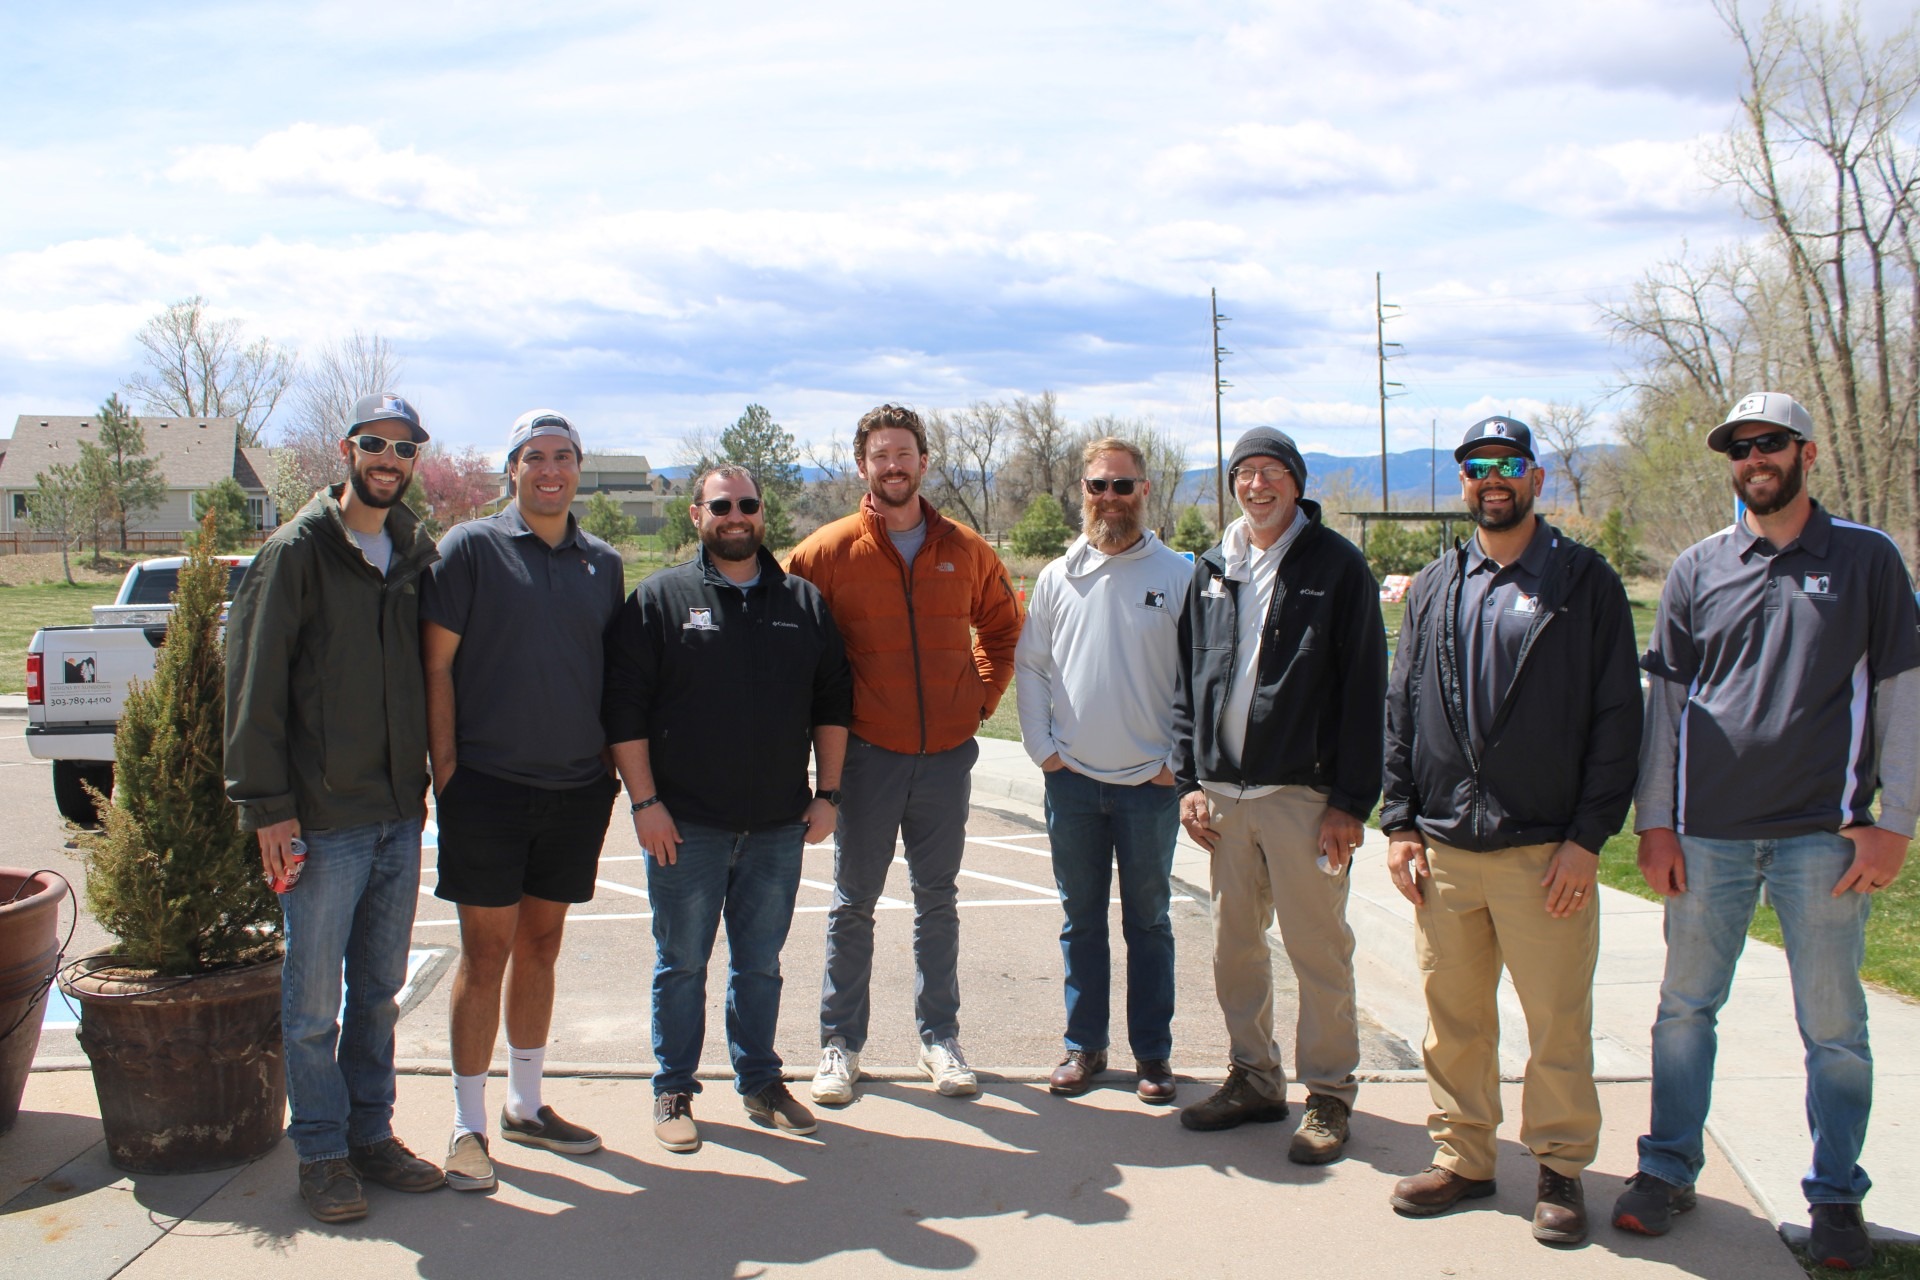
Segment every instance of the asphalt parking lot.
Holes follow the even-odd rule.
[[[961,1040],[976,1068],[1022,1076],[1051,1066],[1060,1057],[1063,1015],[1058,934],[1060,915],[1042,814],[998,796],[973,807],[962,879]],[[549,1063],[645,1071],[651,1064],[649,984],[653,958],[644,856],[620,805],[603,853],[595,900],[573,909],[560,967]],[[397,1053],[404,1062],[430,1069],[446,1060],[447,980],[458,949],[454,908],[432,896],[436,850],[430,825],[424,852],[411,984],[404,994]],[[0,864],[55,868],[81,886],[84,874],[69,830],[53,809],[48,764],[31,759],[13,721],[0,726],[0,808],[10,819],[0,830]],[[872,1030],[862,1063],[869,1071],[906,1072],[916,1064],[917,1038],[912,1019],[911,901],[904,862],[896,860],[877,918]],[[832,881],[831,843],[807,849],[796,915],[782,962],[786,977],[779,1046],[793,1072],[810,1074],[817,1054],[817,1005]],[[1212,995],[1209,928],[1203,886],[1176,886],[1173,913],[1178,958],[1175,1069],[1218,1073],[1226,1064],[1226,1039]],[[708,1074],[726,1074],[723,1030],[725,939],[722,933],[709,974],[709,1022],[703,1065]],[[50,1008],[37,1059],[44,1064],[76,1058],[71,1011],[58,1001]],[[1405,1042],[1369,1025],[1363,1040],[1363,1067],[1392,1070],[1418,1064]],[[1114,915],[1117,1066],[1126,1068],[1122,965],[1117,908]],[[1276,954],[1276,1025],[1291,1028],[1294,1016],[1292,983],[1283,957]],[[70,955],[106,946],[109,939],[82,911]]]

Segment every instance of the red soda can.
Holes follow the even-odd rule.
[[[277,894],[285,894],[299,881],[307,854],[307,847],[302,839],[294,836],[290,841],[289,865],[284,877],[277,877],[271,881],[270,888]]]

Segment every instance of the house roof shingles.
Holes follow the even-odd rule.
[[[239,450],[237,420],[226,418],[178,418],[157,416],[140,417],[148,456],[156,459],[170,489],[203,490],[224,476],[234,476],[247,488],[262,488],[272,469],[264,460],[268,450]],[[78,461],[80,440],[98,438],[98,417],[24,414],[17,418],[13,436],[0,460],[0,489],[29,489],[36,486],[35,476],[49,467]],[[246,470],[259,471],[262,466],[267,470],[251,485]],[[259,462],[243,457],[243,453],[262,455]]]

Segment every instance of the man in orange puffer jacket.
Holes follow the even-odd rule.
[[[843,637],[855,682],[851,736],[841,782],[843,801],[836,831],[835,898],[830,915],[821,1017],[822,1059],[811,1090],[815,1101],[831,1105],[851,1102],[868,1025],[874,915],[898,838],[903,840],[915,905],[916,1012],[923,1068],[944,1096],[972,1094],[978,1086],[959,1043],[957,880],[970,802],[970,772],[979,752],[973,736],[1009,686],[1022,617],[1008,574],[994,549],[973,530],[948,520],[918,494],[928,463],[924,426],[912,410],[884,404],[859,420],[852,449],[869,491],[856,513],[816,530],[793,551],[787,570],[819,588]]]

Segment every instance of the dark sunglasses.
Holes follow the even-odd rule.
[[[420,446],[413,441],[393,441],[377,435],[367,435],[363,434],[351,437],[352,442],[360,452],[370,456],[377,456],[387,452],[390,447],[396,457],[403,460],[412,460],[417,456]]]
[[[1111,488],[1112,492],[1119,496],[1131,496],[1140,482],[1137,478],[1087,478],[1082,481],[1084,489],[1089,493],[1096,496],[1105,494]]]
[[[1744,461],[1756,448],[1761,454],[1770,455],[1780,453],[1797,439],[1791,431],[1782,430],[1732,442],[1728,445],[1727,456],[1733,461]]]
[[[1464,476],[1471,481],[1482,481],[1495,474],[1508,479],[1519,478],[1527,474],[1534,464],[1519,455],[1494,458],[1471,458],[1463,461],[1461,469]]]
[[[725,517],[731,513],[736,504],[736,500],[723,498],[717,498],[700,503],[715,517]],[[737,500],[738,507],[742,515],[751,516],[760,513],[762,506],[762,499],[755,497],[746,497]]]

